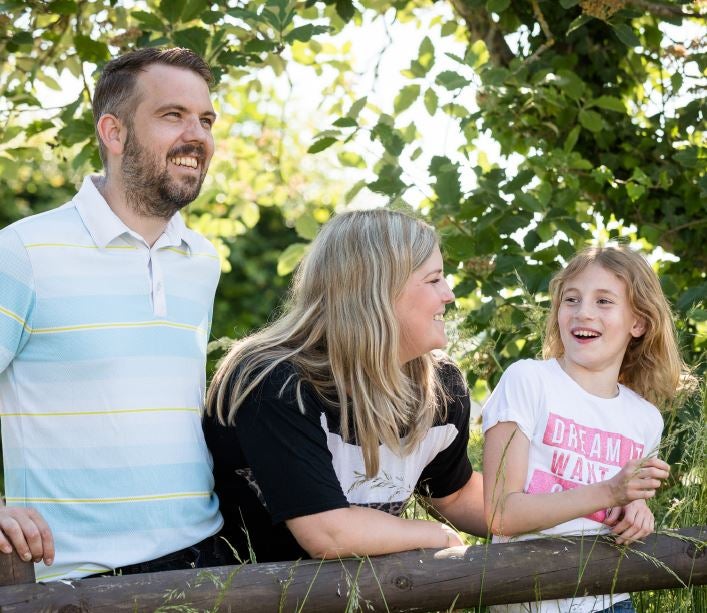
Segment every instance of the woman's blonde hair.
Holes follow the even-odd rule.
[[[294,384],[299,407],[303,411],[301,388],[303,382],[310,384],[323,400],[339,410],[343,440],[355,440],[361,446],[368,478],[379,472],[379,445],[383,443],[396,453],[409,453],[428,431],[443,400],[434,357],[428,353],[401,366],[398,355],[401,332],[394,311],[394,304],[411,274],[429,258],[438,243],[434,228],[403,213],[383,209],[343,212],[324,225],[295,274],[283,315],[262,330],[235,343],[218,368],[207,394],[207,413],[215,412],[221,424],[232,424],[241,403],[278,364],[286,361],[293,365],[297,374]]]
[[[686,367],[680,355],[671,309],[665,297],[656,274],[644,257],[625,246],[589,247],[577,253],[563,270],[556,274],[550,282],[551,310],[547,321],[543,350],[544,359],[564,356],[564,349],[560,336],[558,321],[558,312],[566,283],[591,265],[596,264],[613,273],[624,282],[630,307],[636,316],[642,318],[645,323],[645,333],[640,337],[631,339],[625,352],[619,374],[619,381],[660,408],[664,408],[671,404],[681,387],[681,380],[690,378]]]

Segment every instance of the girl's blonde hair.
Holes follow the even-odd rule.
[[[355,438],[362,449],[367,477],[373,477],[379,472],[379,446],[382,442],[395,452],[407,454],[417,445],[432,425],[443,398],[435,364],[437,359],[429,353],[400,366],[398,354],[401,333],[394,311],[394,304],[411,274],[429,258],[438,243],[434,228],[401,212],[378,209],[341,213],[323,226],[294,277],[283,315],[262,330],[235,343],[218,368],[207,394],[207,413],[215,412],[221,424],[232,424],[241,403],[278,364],[287,361],[294,366],[297,373],[295,392],[300,409],[304,412],[301,391],[302,382],[310,384],[324,401],[339,409],[343,440]]]
[[[660,408],[665,408],[673,401],[680,388],[683,377],[689,378],[687,369],[680,355],[671,309],[664,295],[657,276],[647,261],[639,254],[624,246],[588,247],[575,255],[565,268],[555,275],[550,283],[551,309],[547,322],[543,350],[544,359],[561,357],[564,353],[558,323],[558,312],[566,283],[591,265],[596,264],[613,273],[624,282],[630,307],[635,315],[643,319],[645,323],[645,333],[640,337],[631,339],[624,355],[619,374],[619,382],[630,388]]]

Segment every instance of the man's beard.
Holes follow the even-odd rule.
[[[132,126],[128,126],[127,136],[122,159],[122,177],[127,203],[135,212],[142,216],[169,219],[179,210],[194,200],[199,194],[206,173],[204,147],[200,145],[185,145],[174,149],[169,152],[166,160],[162,161],[140,144]],[[193,156],[197,158],[202,169],[199,176],[186,176],[176,179],[170,175],[165,165],[168,159],[183,156]]]

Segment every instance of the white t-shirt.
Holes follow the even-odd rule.
[[[587,392],[566,373],[555,359],[545,361],[535,360],[520,360],[509,367],[485,405],[482,414],[484,433],[499,422],[515,422],[530,442],[528,466],[524,489],[525,493],[545,493],[565,490],[612,478],[631,459],[653,455],[657,452],[663,427],[662,417],[655,407],[630,389],[619,383],[617,396],[608,399],[595,396]],[[603,610],[612,604],[628,598],[628,594],[613,594],[491,607],[494,612],[590,613]],[[512,540],[525,540],[547,535],[594,535],[610,532],[602,522],[607,512],[600,510],[590,515],[572,520],[537,533],[515,536]],[[509,537],[494,537],[495,542],[507,542]]]

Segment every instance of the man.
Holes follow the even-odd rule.
[[[141,49],[108,62],[94,92],[93,110],[105,177],[87,177],[74,199],[57,209],[22,220],[0,231],[0,406],[7,506],[0,508],[0,552],[17,551],[25,560],[35,560],[38,581],[82,577],[115,569],[125,574],[225,563],[215,535],[222,523],[200,421],[205,382],[205,353],[219,265],[215,250],[203,237],[187,229],[177,211],[197,197],[214,149],[211,127],[216,117],[208,94],[212,75],[203,59],[185,49]]]

